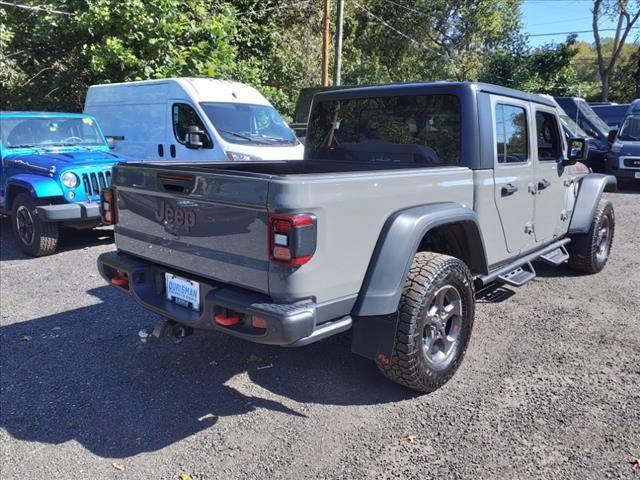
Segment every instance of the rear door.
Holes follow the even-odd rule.
[[[565,190],[569,187],[563,183],[567,176],[566,171],[561,162],[564,155],[564,146],[561,135],[559,120],[554,109],[538,105],[535,109],[535,185],[536,189],[535,202],[534,227],[536,243],[544,243],[553,240],[560,232],[564,231],[563,224],[568,221],[568,215],[565,209]]]
[[[529,105],[515,99],[493,96],[492,100],[494,135],[494,196],[509,253],[523,251],[534,245],[533,227],[534,197],[535,191],[533,182],[534,174],[534,166],[530,134],[531,124]]]

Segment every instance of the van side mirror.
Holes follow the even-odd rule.
[[[589,141],[587,138],[579,137],[574,137],[569,139],[568,144],[569,147],[568,158],[563,161],[563,165],[573,165],[578,162],[582,162],[587,159],[588,155],[588,149]]]
[[[609,145],[613,144],[617,135],[617,129],[613,129],[609,131],[608,136],[608,141]]]
[[[206,136],[206,132],[201,129],[197,126],[189,126],[188,128],[186,141],[185,144],[186,147],[192,149],[198,149],[203,148],[204,145],[203,140]]]

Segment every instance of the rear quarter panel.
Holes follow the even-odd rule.
[[[340,299],[355,301],[360,289],[385,222],[396,212],[410,207],[439,202],[456,202],[473,209],[473,175],[471,170],[465,167],[439,167],[427,169],[372,171],[359,173],[319,174],[274,178],[270,186],[268,202],[271,213],[296,212],[310,212],[317,216],[318,239],[316,252],[310,262],[296,269],[274,263],[270,265],[269,288],[271,296],[276,299],[286,301],[313,296],[319,304]]]

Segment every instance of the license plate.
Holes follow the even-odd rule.
[[[183,278],[169,273],[165,273],[166,289],[166,298],[181,306],[198,311],[200,307],[200,290],[199,283],[194,281]]]
[[[635,172],[634,177],[635,175],[635,179],[640,179],[640,172]]]

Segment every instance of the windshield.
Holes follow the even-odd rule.
[[[224,140],[236,144],[267,145],[297,145],[298,141],[293,132],[274,108],[270,106],[232,103],[200,103],[203,109],[215,128]]]
[[[74,117],[70,118],[58,117],[18,117],[14,118],[0,118],[0,137],[5,148],[21,148],[71,146],[91,146],[104,145],[104,141],[96,125],[95,120],[89,117]]]
[[[626,116],[622,125],[618,133],[618,139],[622,141],[640,141],[640,113],[634,113]]]
[[[586,102],[580,101],[578,104],[577,116],[581,115],[587,118],[597,131],[606,136],[611,128],[594,112]]]
[[[332,161],[404,166],[432,166],[458,164],[460,160],[461,138],[460,102],[455,95],[411,95],[323,101],[317,102],[311,115],[307,139],[308,158]]]
[[[564,129],[568,132],[569,136],[574,137],[590,137],[575,121],[565,114],[561,114],[560,116]]]

